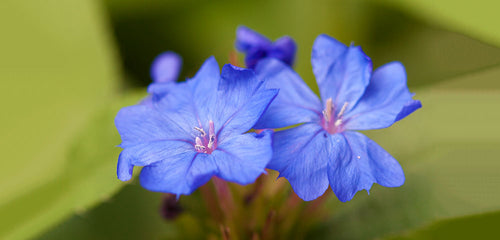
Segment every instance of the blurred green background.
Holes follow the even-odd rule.
[[[236,26],[246,25],[273,39],[285,35],[293,36],[299,47],[295,69],[312,88],[316,88],[310,64],[311,45],[318,34],[326,33],[347,44],[351,42],[362,46],[377,67],[387,62],[397,60],[405,63],[410,88],[425,107],[389,129],[366,132],[399,160],[407,177],[404,187],[392,189],[375,186],[369,194],[361,192],[350,202],[342,204],[332,197],[327,202],[332,215],[309,234],[308,239],[440,239],[499,238],[500,208],[500,56],[499,2],[494,0],[456,1],[337,0],[333,1],[265,0],[243,1],[216,0],[208,1],[180,0],[109,0],[25,1],[3,0],[0,6],[0,74],[1,88],[0,149],[2,153],[0,181],[0,239],[196,239],[197,227],[186,231],[162,220],[158,213],[161,194],[145,191],[136,182],[122,183],[116,179],[115,170],[120,140],[113,123],[114,116],[121,107],[133,104],[145,95],[144,87],[150,83],[149,66],[156,55],[169,49],[178,53],[185,59],[181,77],[191,77],[207,57],[214,55],[221,65],[227,62],[234,43]],[[188,216],[178,221],[190,221]]]

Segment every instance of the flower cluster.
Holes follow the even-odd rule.
[[[389,187],[401,186],[405,179],[402,168],[394,158],[377,144],[356,130],[385,129],[421,107],[420,101],[413,100],[406,84],[406,74],[403,65],[398,62],[389,63],[373,71],[370,58],[357,46],[347,46],[326,35],[320,35],[313,44],[312,61],[313,69],[320,91],[320,97],[314,94],[292,68],[296,49],[294,41],[286,36],[274,42],[243,26],[237,29],[236,48],[246,54],[246,69],[226,64],[219,73],[219,66],[213,57],[208,59],[194,77],[184,82],[176,82],[181,63],[180,56],[170,52],[162,54],[154,61],[151,71],[153,82],[148,89],[150,96],[137,105],[124,108],[116,115],[115,124],[122,138],[122,150],[118,162],[118,179],[125,181],[131,179],[133,166],[144,166],[140,175],[141,185],[146,189],[176,194],[189,194],[215,176],[224,180],[241,184],[251,184],[266,168],[278,171],[282,177],[287,179],[298,196],[306,201],[318,198],[330,187],[341,202],[350,201],[359,190],[369,190],[374,183]],[[289,127],[280,131],[265,130],[257,134],[250,129],[277,129]]]

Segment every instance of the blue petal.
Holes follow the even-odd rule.
[[[260,48],[269,46],[271,43],[271,41],[262,35],[254,31],[247,27],[243,26],[239,26],[237,29],[236,36],[236,44],[235,42],[236,47],[239,51],[246,52],[252,49],[256,48]]]
[[[325,192],[329,185],[327,173],[327,168],[328,162],[334,153],[332,150],[328,134],[317,124],[309,123],[287,130],[276,132],[273,141],[273,158],[267,167],[280,172],[280,176],[286,178],[290,183],[296,194],[305,201],[313,200],[320,196]]]
[[[285,36],[276,40],[273,44],[271,49],[268,54],[268,57],[279,59],[288,65],[291,66],[293,65],[295,59],[295,55],[297,47],[295,42],[291,37]]]
[[[251,129],[259,119],[266,110],[273,100],[278,94],[278,89],[261,89],[250,98],[247,103],[243,104],[243,106],[234,113],[224,122],[221,130],[219,133],[219,139],[223,139],[231,135],[237,134],[241,134]],[[221,111],[224,111],[225,101],[220,103]],[[229,115],[227,114],[221,114],[224,115]]]
[[[255,180],[260,174],[265,173],[265,168],[272,156],[272,150],[271,145],[272,131],[264,131],[259,135],[252,133],[234,136],[223,141],[212,154],[213,157],[218,169],[217,176],[223,179],[241,184],[248,184],[254,182]]]
[[[333,141],[338,145],[335,149],[342,152],[337,157],[331,158],[328,164],[328,176],[332,190],[340,201],[345,202],[351,200],[357,192],[364,189],[369,191],[374,182],[386,187],[397,187],[402,185],[405,179],[403,171],[397,160],[393,157],[377,144],[362,134],[348,131],[341,134],[335,134],[337,141]]]
[[[364,54],[360,47],[351,46],[340,56],[336,60],[334,64],[327,73],[324,81],[319,81],[318,83],[322,100],[325,102],[328,98],[332,98],[337,113],[341,110],[343,105],[347,103],[346,108],[347,112],[354,107],[363,94],[369,82],[371,74],[372,66],[371,60]]]
[[[145,103],[154,102],[158,102],[174,88],[176,84],[175,82],[164,82],[160,83],[153,83],[149,85],[147,90],[151,95],[150,99],[145,101],[148,101]]]
[[[258,80],[255,75],[254,71],[247,69],[236,67],[226,63],[223,67],[219,84],[218,89],[224,93],[223,97],[230,101],[226,107],[233,109],[237,109],[249,100],[261,86],[263,82]]]
[[[355,130],[363,130],[384,128],[390,126],[395,122],[401,119],[421,107],[420,101],[412,100],[412,95],[409,91],[406,82],[406,73],[403,65],[398,62],[391,62],[377,69],[374,73],[364,94],[352,111],[346,113],[345,118],[346,119],[345,125],[346,129]]]
[[[141,170],[140,179],[141,185],[145,188],[151,191],[155,191],[171,193],[179,195],[182,194],[190,194],[197,188],[207,182],[216,171],[216,167],[211,156],[207,154],[201,154],[193,151],[189,151],[174,155],[169,155],[168,158],[160,162],[146,166]]]
[[[197,73],[192,79],[188,80],[192,92],[189,95],[192,100],[194,104],[202,103],[206,102],[206,98],[211,97],[210,93],[215,91],[220,77],[219,68],[217,63],[214,57],[211,57],[206,60]],[[155,102],[159,102],[161,100],[169,93],[173,91],[178,84],[175,82],[154,82],[148,86],[148,91],[152,96],[143,100],[140,104],[149,105]]]
[[[141,102],[137,103],[140,105],[150,106],[148,107],[153,107],[153,96],[151,95],[147,95],[146,97],[139,101]]]
[[[182,140],[155,140],[153,141],[143,142],[127,146],[120,154],[118,161],[118,168],[117,173],[119,180],[126,181],[130,179],[132,175],[132,170],[134,166],[145,166],[167,159],[172,155],[175,155],[194,150],[193,144]]]
[[[172,155],[182,154],[182,153],[191,151],[195,151],[194,147],[194,143],[188,141],[182,140],[156,140],[154,141],[144,142],[125,148],[120,155],[119,160],[128,162],[135,166],[144,166],[148,165],[167,159]]]
[[[167,113],[168,117],[175,119],[176,123],[186,128],[191,134],[194,127],[200,127],[208,130],[209,115],[213,110],[214,101],[216,97],[217,88],[220,77],[218,64],[213,56],[211,58],[207,59],[194,78],[191,79],[185,82],[178,83],[170,89],[169,94],[162,98],[161,101],[155,102],[155,106],[158,111],[162,113]]]
[[[326,76],[330,68],[339,57],[347,50],[347,46],[333,38],[324,34],[317,37],[314,43],[313,47],[311,60],[313,69],[316,79],[317,83],[321,86],[326,80]]]
[[[247,68],[254,69],[258,63],[260,61],[268,56],[268,52],[270,47],[267,47],[263,48],[253,48],[246,52],[245,60],[245,64]]]
[[[189,81],[193,89],[193,95],[197,97],[194,99],[198,102],[203,102],[207,95],[212,94],[217,88],[220,77],[220,73],[219,66],[215,58],[212,56],[206,60],[202,66],[195,76],[191,79]]]
[[[207,126],[209,120],[217,120],[215,119],[210,119],[210,116],[214,110],[213,107],[215,103],[217,96],[217,90],[220,79],[221,78],[220,73],[219,66],[215,58],[213,56],[208,59],[205,62],[197,73],[194,78],[188,80],[188,84],[190,85],[191,89],[191,93],[180,93],[186,96],[185,97],[189,98],[192,104],[201,128],[208,129],[208,124]]]
[[[317,120],[321,113],[322,106],[318,98],[295,72],[289,67],[283,63],[275,59],[265,59],[259,63],[256,69],[259,78],[265,81],[266,88],[280,88],[279,94],[256,125],[255,128],[279,128],[305,122],[309,122]]]
[[[133,169],[134,167],[129,161],[125,160],[120,160],[121,158],[122,153],[120,153],[120,154],[117,166],[117,176],[119,180],[123,181],[127,181],[131,179],[133,173]]]
[[[191,127],[183,124],[187,121],[179,122],[179,118],[174,115],[164,115],[150,107],[142,105],[137,105],[124,108],[120,110],[115,118],[115,125],[121,137],[122,141],[121,147],[125,147],[149,141],[175,139],[190,139]]]
[[[216,123],[216,133],[227,126],[228,130],[224,132],[236,131],[238,135],[250,129],[260,117],[269,104],[277,94],[277,90],[266,90],[261,87],[263,82],[259,81],[252,70],[240,68],[228,64],[223,67],[219,84],[219,88],[214,102],[207,103],[210,110],[209,117]],[[228,134],[222,133],[224,137]]]
[[[412,113],[418,109],[422,107],[422,105],[420,101],[418,100],[411,100],[406,103],[401,111],[396,118],[395,122],[396,121],[398,121],[404,118]]]
[[[153,61],[150,72],[152,78],[154,82],[159,83],[170,82],[174,82],[177,80],[182,64],[182,58],[177,54],[173,52],[166,52],[161,54]]]

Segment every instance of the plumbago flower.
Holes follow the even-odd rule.
[[[372,62],[359,47],[345,45],[326,35],[320,35],[316,40],[313,47],[312,58],[313,71],[320,89],[321,101],[290,67],[274,59],[267,59],[260,62],[256,69],[260,77],[267,79],[266,84],[270,87],[280,87],[280,94],[254,128],[280,128],[302,123],[302,125],[275,133],[273,144],[274,152],[273,158],[267,167],[279,171],[281,177],[287,178],[297,195],[308,202],[322,195],[330,185],[337,198],[343,202],[351,200],[356,192],[365,189],[369,191],[374,182],[390,188],[403,185],[405,178],[402,168],[394,158],[377,144],[362,134],[354,131],[385,128],[402,119],[422,106],[420,101],[412,99],[413,94],[407,89],[405,69],[400,62],[389,63],[372,72]]]
[[[152,95],[150,95],[140,102],[142,104],[147,105],[151,105],[153,101],[158,101],[165,96],[176,83],[182,64],[182,58],[177,54],[171,51],[167,51],[157,56],[153,62],[150,70],[150,74],[153,81],[149,86],[147,91]]]
[[[235,45],[238,50],[246,54],[245,59],[245,63],[248,68],[254,69],[259,61],[265,58],[275,58],[280,60],[290,66],[292,66],[294,62],[296,49],[296,45],[293,39],[287,36],[282,37],[273,42],[262,35],[244,26],[240,26],[237,30],[236,35],[236,40]]]
[[[272,156],[271,139],[272,131],[265,131],[258,135],[254,133],[246,133],[257,121],[278,93],[277,89],[265,89],[252,70],[242,69],[229,65],[224,65],[221,74],[217,63],[213,57],[207,60],[193,79],[175,84],[161,100],[150,105],[139,105],[127,107],[120,110],[115,119],[115,123],[122,140],[120,147],[124,149],[119,156],[117,174],[120,180],[125,181],[131,179],[133,166],[144,166],[140,175],[141,185],[148,190],[179,194],[189,194],[214,176],[241,184],[251,183],[262,173]]]

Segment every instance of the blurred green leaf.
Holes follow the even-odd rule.
[[[0,215],[9,216],[0,226],[1,236],[10,239],[25,238],[32,237],[66,217],[70,216],[75,213],[81,214],[94,205],[107,200],[124,184],[116,178],[116,163],[120,150],[117,146],[120,142],[120,137],[113,124],[115,115],[122,106],[136,104],[138,99],[144,95],[144,90],[136,94],[132,94],[106,107],[95,117],[91,121],[71,144],[61,171],[54,180],[46,181],[40,186],[16,198],[0,207]]]
[[[457,31],[480,39],[496,45],[500,47],[500,31],[498,31],[498,22],[500,22],[500,16],[497,11],[500,6],[500,2],[493,0],[464,1],[442,0],[438,1],[428,0],[409,1],[391,0],[384,0],[386,4],[402,8],[417,16],[421,17],[429,22],[438,24],[451,30]]]
[[[241,1],[219,0],[215,1],[173,0],[166,1],[158,0],[106,0],[106,4],[117,40],[125,69],[132,78],[133,84],[145,86],[150,83],[149,66],[154,58],[163,51],[170,50],[178,52],[185,59],[181,78],[193,76],[203,60],[214,54],[221,65],[228,62],[229,53],[234,50],[235,31],[238,25],[245,25],[254,29],[273,39],[288,34],[298,42],[298,52],[295,68],[309,85],[316,89],[315,79],[312,73],[310,62],[312,45],[318,34],[326,33],[347,44],[352,42],[361,46],[372,59],[376,67],[391,61],[401,61],[406,66],[410,86],[423,86],[446,80],[472,71],[476,71],[500,63],[500,49],[464,35],[442,29],[431,22],[425,22],[399,9],[368,0],[320,0],[313,3],[300,0],[265,0]]]
[[[493,213],[483,214],[439,221],[426,227],[397,236],[386,238],[391,240],[416,239],[496,239],[500,238],[500,234],[498,231],[498,224],[500,221],[500,212],[495,212]]]
[[[56,240],[57,239],[66,239],[70,238],[75,240],[94,239],[98,240],[103,239],[175,239],[177,232],[173,224],[169,224],[163,220],[159,212],[161,201],[161,193],[151,192],[141,188],[139,184],[134,182],[128,185],[112,198],[91,210],[73,216],[55,228],[41,235],[38,239]],[[193,231],[187,231],[188,234]]]
[[[119,77],[117,65],[109,35],[99,7],[92,1],[55,1],[23,1],[5,0],[0,9],[0,27],[2,31],[0,42],[0,71],[1,87],[0,104],[2,111],[0,122],[0,143],[2,154],[2,172],[0,179],[0,239],[26,239],[43,230],[77,210],[82,209],[109,195],[119,186],[112,177],[117,151],[109,150],[119,142],[112,125],[112,117],[108,117],[102,123],[108,126],[94,126],[99,132],[84,132],[77,143],[74,139],[95,112],[112,99]]]
[[[497,109],[500,102],[500,87],[497,82],[500,77],[500,68],[496,67],[485,71],[467,75],[427,89],[417,90],[416,98],[422,101],[424,107],[391,128],[366,132],[370,137],[376,141],[395,157],[402,165],[406,175],[405,185],[399,188],[384,188],[377,185],[372,188],[369,196],[364,192],[358,193],[354,200],[344,205],[333,199],[332,220],[324,226],[326,231],[340,239],[370,239],[415,229],[439,220],[500,210],[500,192],[496,191],[500,186],[500,162],[497,158],[500,154],[500,130],[498,126],[500,119],[500,113]]]

